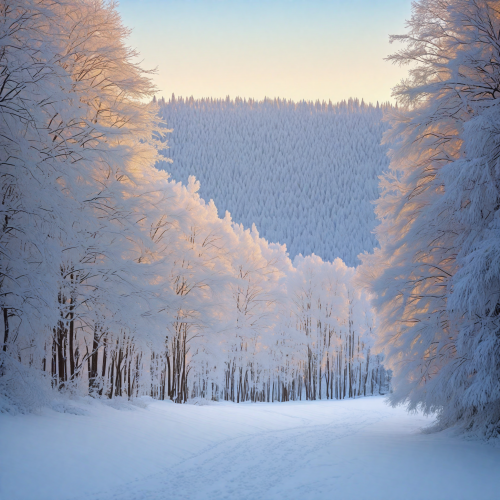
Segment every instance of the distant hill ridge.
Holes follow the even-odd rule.
[[[174,163],[161,162],[160,167],[171,173],[173,179],[186,183],[191,174],[201,182],[200,194],[205,200],[213,199],[221,217],[228,210],[234,221],[249,227],[254,223],[262,236],[269,241],[286,244],[291,257],[314,253],[327,261],[339,257],[350,266],[359,264],[357,255],[365,250],[371,251],[378,242],[372,233],[375,223],[372,200],[378,199],[378,176],[388,167],[387,147],[379,144],[388,125],[382,121],[383,113],[391,104],[373,105],[354,99],[337,103],[294,101],[278,99],[255,100],[251,99],[186,99],[173,97],[167,101],[159,99],[160,112],[172,132],[168,136],[169,149],[164,152]]]

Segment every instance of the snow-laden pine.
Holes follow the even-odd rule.
[[[378,178],[388,167],[387,147],[380,144],[387,125],[382,119],[384,110],[390,108],[388,104],[374,106],[355,99],[334,104],[322,102],[295,102],[277,99],[245,100],[184,99],[173,96],[167,101],[160,99],[160,112],[171,132],[168,137],[168,149],[163,153],[174,162],[161,164],[176,180],[186,183],[189,176],[194,175],[201,182],[200,193],[205,200],[213,199],[220,212],[230,211],[233,219],[249,228],[254,222],[265,239],[287,245],[290,256],[315,254],[330,262],[339,257],[351,267],[359,263],[357,256],[364,251],[370,251],[377,245],[373,201],[379,197]]]
[[[134,63],[136,54],[125,46],[127,30],[122,26],[114,4],[90,0],[14,0],[0,7],[0,79],[0,176],[1,182],[0,287],[3,333],[0,355],[0,410],[16,408],[27,410],[48,402],[57,393],[130,398],[143,395],[183,402],[192,397],[261,401],[350,397],[387,391],[389,376],[372,350],[375,321],[367,295],[354,287],[353,270],[339,260],[328,263],[315,256],[301,257],[293,265],[284,246],[264,240],[256,229],[233,223],[228,212],[222,220],[213,201],[207,203],[198,195],[199,183],[191,176],[185,185],[171,180],[166,172],[158,170],[161,125],[156,104],[150,102],[154,91],[147,74]]]
[[[365,260],[365,271],[370,277],[381,322],[381,340],[396,375],[391,401],[437,413],[440,426],[445,427],[459,423],[465,428],[489,436],[500,434],[500,80],[500,2],[477,0],[421,0],[414,3],[407,34],[393,38],[406,44],[392,59],[403,64],[413,63],[409,78],[395,88],[395,95],[406,108],[404,112],[394,113],[392,129],[386,138],[392,145],[390,172],[382,182],[383,194],[376,206],[381,225],[376,229],[382,247]]]

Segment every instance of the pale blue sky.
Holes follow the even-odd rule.
[[[177,95],[201,97],[249,97],[261,99],[265,96],[308,100],[315,99],[336,101],[354,96],[370,102],[390,100],[391,89],[406,73],[405,69],[395,67],[382,59],[398,47],[388,44],[388,35],[403,32],[405,21],[410,15],[410,0],[149,0],[121,0],[119,8],[125,24],[134,30],[129,43],[139,50],[145,67],[157,67],[159,71],[154,81],[161,90],[160,95],[170,96],[173,92]]]

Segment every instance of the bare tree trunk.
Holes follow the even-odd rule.
[[[328,401],[330,393],[329,392],[330,373],[329,362],[329,357],[327,353],[326,367],[325,370],[325,374],[326,394],[326,398]]]
[[[7,344],[9,336],[9,327],[8,312],[8,308],[2,308],[3,312],[4,332],[3,351],[6,352],[7,350]]]
[[[110,383],[109,398],[111,399],[113,398],[114,388],[114,374],[115,360],[116,354],[112,354],[111,359],[110,379]]]
[[[103,345],[102,367],[101,369],[102,383],[104,384],[105,377],[106,373],[107,353],[107,350],[106,341],[104,338]],[[102,386],[99,391],[99,395],[102,395],[103,393],[104,386]]]
[[[370,353],[370,349],[368,349],[367,353],[366,370],[364,380],[364,386],[363,393],[364,391],[364,396],[366,396],[366,389],[368,374],[369,363]]]
[[[10,330],[9,319],[8,308],[3,307],[5,308],[2,308],[3,312],[4,333],[3,346],[2,348],[4,353],[7,351],[7,345],[9,337]]]
[[[72,298],[70,302],[69,323],[69,352],[70,374],[70,380],[73,380],[75,373],[75,362],[74,341],[74,318],[73,320],[74,315],[73,311],[74,307],[73,300]]]
[[[188,397],[187,390],[187,383],[186,360],[186,350],[187,330],[186,332],[187,325],[184,326],[183,341],[182,364],[183,368],[182,373],[182,396],[181,401],[185,403]]]
[[[64,387],[65,383],[67,380],[67,358],[66,354],[67,348],[67,337],[63,322],[60,320],[57,330],[57,347],[58,369],[58,387],[60,388]]]
[[[172,382],[171,369],[170,357],[167,353],[166,358],[166,366],[167,364],[166,370],[168,378],[167,385],[167,393],[170,400],[173,396],[172,391],[172,387],[171,380]]]
[[[89,390],[91,391],[97,388],[98,366],[98,353],[99,343],[98,328],[97,324],[94,328],[93,342],[92,347],[92,352],[90,358],[89,383]],[[105,369],[105,358],[103,358],[103,369]]]

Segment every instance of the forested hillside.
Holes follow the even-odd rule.
[[[379,144],[388,125],[381,118],[388,105],[374,106],[355,100],[335,104],[329,103],[295,102],[280,100],[241,100],[186,99],[173,97],[169,100],[160,99],[160,112],[171,132],[168,136],[168,150],[163,151],[174,163],[160,163],[176,180],[186,183],[191,174],[201,181],[200,196],[207,200],[213,199],[221,215],[227,210],[235,221],[249,228],[254,222],[265,240],[286,244],[290,256],[315,254],[330,262],[339,257],[348,265],[358,265],[358,253],[372,250],[378,243],[373,232],[375,224],[373,201],[379,197],[378,178],[388,167],[387,148]]]

